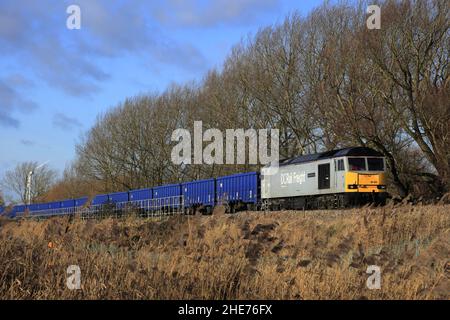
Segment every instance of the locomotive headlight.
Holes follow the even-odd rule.
[[[358,187],[358,186],[354,184],[352,185],[348,185],[348,189],[357,189]]]
[[[386,188],[386,186],[384,185],[378,185],[377,188],[381,190],[385,190]]]

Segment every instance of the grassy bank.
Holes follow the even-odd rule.
[[[57,218],[41,221],[22,220],[16,221],[0,220],[0,297],[16,299],[194,299],[446,299],[450,299],[450,205],[419,206],[401,205],[396,207],[366,208],[342,211],[286,212],[262,213],[248,212],[231,215],[217,214],[210,216],[173,217],[165,221],[151,221],[135,218],[119,220],[82,221],[78,219]],[[70,290],[66,287],[67,269],[68,265],[79,265],[81,272],[81,290]],[[381,290],[369,290],[366,286],[368,265],[378,265],[381,269]]]

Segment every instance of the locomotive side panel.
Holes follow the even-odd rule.
[[[263,199],[276,198],[296,197],[301,196],[319,195],[344,192],[344,185],[341,183],[337,184],[337,176],[335,170],[334,159],[327,159],[319,161],[289,165],[279,167],[276,173],[270,175],[271,168],[263,168],[261,171],[261,194]]]

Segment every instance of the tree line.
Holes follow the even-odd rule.
[[[450,101],[449,78],[450,21],[448,0],[404,1],[387,0],[377,2],[381,9],[381,30],[369,30],[366,25],[368,1],[335,3],[325,3],[304,17],[295,12],[286,17],[283,22],[260,29],[256,34],[243,39],[232,49],[221,68],[210,70],[201,81],[170,86],[163,92],[128,98],[114,108],[99,116],[95,124],[76,145],[76,158],[63,177],[50,192],[52,198],[85,195],[88,189],[92,192],[118,191],[258,169],[249,165],[173,165],[170,155],[173,145],[171,134],[177,128],[192,129],[194,121],[201,120],[204,128],[216,128],[224,131],[229,128],[276,128],[280,130],[280,156],[284,158],[356,145],[374,148],[386,156],[390,191],[402,197],[408,194],[430,197],[441,195],[450,190]]]

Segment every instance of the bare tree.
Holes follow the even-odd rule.
[[[142,96],[129,99],[99,118],[96,124],[77,147],[77,159],[76,166],[80,175],[92,181],[98,181],[103,183],[103,191],[117,191],[156,185],[178,181],[178,168],[171,163],[171,137],[173,130],[179,127],[187,127],[186,118],[187,110],[195,97],[195,89],[174,86],[159,96]]]
[[[130,98],[100,117],[95,125],[77,147],[76,173],[79,177],[96,185],[101,184],[103,191],[115,191],[214,176],[248,170],[258,169],[248,165],[189,165],[182,169],[170,162],[171,134],[175,128],[192,128],[195,120],[202,120],[204,129],[215,128],[222,130],[233,128],[276,128],[280,130],[280,154],[285,157],[356,145],[375,148],[386,156],[391,183],[402,196],[416,190],[419,182],[427,183],[434,194],[450,188],[450,140],[449,75],[448,71],[450,42],[448,1],[442,0],[406,1],[382,0],[382,30],[368,30],[366,26],[366,8],[369,1],[343,2],[333,5],[327,2],[304,18],[294,12],[280,24],[267,27],[235,46],[220,70],[211,70],[201,83],[191,83],[187,85],[173,85],[160,94],[153,94]]]
[[[317,151],[318,147],[318,140],[316,136],[317,128],[312,120],[315,109],[310,108],[308,62],[308,35],[304,31],[305,22],[299,15],[294,13],[286,18],[282,24],[277,26],[264,28],[258,32],[255,38],[236,46],[226,64],[235,74],[234,78],[239,87],[240,95],[245,98],[241,107],[248,112],[248,118],[260,125],[280,129],[280,152],[286,157]]]
[[[385,105],[406,134],[410,136],[434,169],[436,174],[428,173],[424,175],[438,181],[445,188],[450,188],[450,148],[448,147],[450,139],[450,81],[448,69],[449,63],[450,33],[450,8],[446,0],[429,0],[427,1],[387,1],[383,6],[383,28],[373,33],[365,31],[366,53],[376,67],[376,71],[384,81],[384,86],[380,88],[380,94],[383,98]]]
[[[27,176],[31,170],[33,173],[31,188],[31,198],[32,202],[39,200],[39,198],[44,196],[54,183],[57,176],[57,172],[46,165],[40,165],[36,162],[24,162],[19,164],[13,169],[6,172],[2,182],[3,189],[8,190],[24,203],[26,202],[26,192]]]
[[[324,5],[309,16],[312,27],[319,36],[314,49],[310,49],[309,53],[318,52],[319,59],[315,62],[321,72],[310,87],[314,92],[313,107],[320,111],[317,120],[329,148],[351,144],[366,145],[379,150],[386,156],[392,181],[401,196],[411,192],[419,177],[430,182],[430,187],[439,193],[439,186],[448,182],[449,148],[444,146],[448,140],[450,117],[448,103],[448,7],[441,1],[386,1],[383,5],[383,29],[374,31],[368,30],[365,25],[364,5],[360,6]]]
[[[365,44],[360,34],[360,30],[365,27],[363,7],[335,6],[324,5],[313,12],[308,19],[307,32],[311,34],[311,41],[308,53],[314,63],[310,64],[311,73],[310,82],[311,108],[318,110],[316,117],[317,125],[322,133],[323,144],[329,149],[354,145],[363,145],[372,147],[380,151],[386,156],[390,173],[391,180],[400,195],[404,195],[408,192],[404,182],[400,178],[396,156],[409,144],[411,139],[404,135],[398,122],[384,105],[383,98],[378,94],[384,82],[365,52]],[[335,19],[328,19],[331,15]]]
[[[5,205],[5,201],[4,196],[2,190],[0,190],[0,206],[4,206]]]

